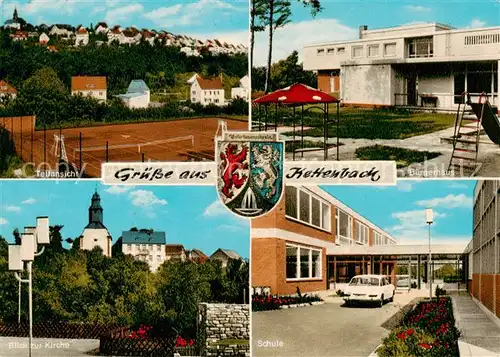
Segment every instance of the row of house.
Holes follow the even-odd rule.
[[[207,79],[196,74],[187,82],[191,85],[190,92],[190,98],[191,102],[205,105],[214,104],[218,106],[222,106],[226,105],[225,93],[221,77]],[[85,97],[91,97],[103,102],[107,102],[107,77],[103,76],[73,76],[71,80],[71,91],[72,95],[81,95]],[[143,80],[137,79],[131,81],[126,93],[117,95],[128,108],[148,108],[151,102],[150,89]],[[232,88],[231,95],[231,99],[241,98],[248,101],[248,97],[250,92],[249,85],[249,77],[245,76],[240,80],[239,87]],[[0,82],[0,99],[9,96],[13,98],[17,96],[17,89],[2,79]]]
[[[78,25],[75,29],[71,25],[63,24],[56,24],[49,26],[43,24],[37,27],[39,32],[35,31],[30,32],[22,30],[21,21],[15,8],[12,19],[5,21],[4,25],[4,29],[16,31],[10,35],[14,41],[24,41],[34,37],[38,37],[40,43],[48,43],[50,39],[56,37],[63,41],[74,42],[74,46],[86,46],[89,42],[91,32],[100,36],[107,41],[102,40],[95,42],[99,45],[106,43],[118,42],[119,44],[132,45],[138,44],[143,40],[153,45],[158,41],[163,45],[176,47],[188,56],[200,56],[202,52],[206,50],[213,54],[243,54],[247,53],[247,48],[242,44],[235,45],[218,39],[210,39],[202,40],[184,35],[178,35],[162,30],[160,31],[145,29],[138,30],[135,26],[123,28],[119,24],[109,28],[106,22],[99,22],[94,29]]]
[[[113,250],[124,254],[133,256],[135,259],[146,262],[149,266],[151,271],[156,271],[164,262],[173,260],[203,262],[209,260],[221,262],[222,267],[226,267],[230,260],[238,260],[242,259],[238,253],[232,250],[224,249],[217,249],[210,257],[198,249],[187,250],[182,244],[167,244],[166,236],[165,232],[143,229],[139,230],[134,228],[128,231],[124,231],[112,247],[112,236],[104,224],[103,219],[103,210],[100,196],[96,191],[91,198],[91,204],[88,210],[89,214],[89,221],[82,234],[79,238],[79,249],[91,250],[95,247],[100,247],[105,256],[111,257]]]

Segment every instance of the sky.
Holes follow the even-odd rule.
[[[183,244],[186,249],[197,248],[210,255],[219,248],[235,250],[244,258],[249,258],[249,222],[236,216],[220,203],[215,187],[192,186],[188,187],[154,186],[103,186],[99,181],[87,180],[76,181],[60,180],[43,181],[5,180],[0,182],[0,235],[13,243],[12,231],[17,228],[21,231],[27,226],[36,225],[36,216],[49,216],[50,225],[64,225],[62,232],[63,238],[75,238],[81,235],[88,222],[88,211],[93,193],[96,189],[100,195],[104,214],[104,223],[110,232],[114,242],[120,237],[122,232],[134,227],[166,232],[167,244]]]
[[[164,0],[160,1],[126,0],[0,0],[2,5],[0,22],[11,18],[14,8],[17,7],[19,16],[33,24],[46,24],[63,23],[75,26],[81,24],[88,26],[105,20],[109,27],[119,23],[122,27],[132,26],[151,29],[164,30],[177,34],[189,35],[201,39],[216,38],[233,43],[248,43],[248,0]]]
[[[399,180],[397,186],[322,186],[322,188],[388,233],[398,239],[398,244],[428,244],[428,227],[425,222],[425,208],[432,208],[434,213],[434,222],[431,228],[431,239],[433,244],[460,244],[467,245],[472,238],[473,220],[472,212],[473,208],[473,195],[476,180]]]
[[[298,50],[300,55],[303,45],[334,41],[358,39],[360,25],[366,25],[371,29],[425,22],[438,22],[451,25],[458,28],[474,28],[500,25],[500,0],[437,0],[402,1],[388,0],[354,0],[348,1],[322,0],[323,11],[314,18],[310,15],[310,10],[299,4],[296,0],[292,9],[292,22],[284,27],[277,30],[275,35],[273,57],[274,61],[284,58],[294,50]],[[256,37],[255,64],[262,65],[266,62],[267,52],[267,33],[259,33]]]

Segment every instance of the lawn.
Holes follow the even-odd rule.
[[[413,112],[402,109],[373,109],[351,108],[341,108],[340,112],[339,133],[339,138],[388,139],[402,139],[410,137],[429,133],[441,130],[450,127],[454,126],[455,114],[420,112]],[[323,122],[322,115],[318,110],[310,109],[304,116],[304,125],[314,127],[303,131],[304,135],[316,137],[323,137]],[[336,137],[335,113],[333,108],[330,108],[330,118],[331,122],[328,127],[329,137]],[[285,116],[291,118],[290,109],[280,108],[279,116]],[[264,118],[259,118],[258,110],[254,110],[254,120],[260,120],[264,121]],[[268,123],[274,123],[274,114],[270,114]],[[295,125],[300,125],[300,114],[295,119]],[[286,125],[292,125],[291,119],[286,119]],[[293,134],[289,132],[283,134],[290,136]],[[295,132],[300,134],[300,128]],[[296,113],[300,113],[299,108]]]
[[[302,143],[300,139],[296,139],[294,144],[291,140],[285,142],[285,148],[286,152],[293,152],[293,150],[298,151],[296,150],[303,149],[303,151],[314,151],[315,149],[319,150],[323,149],[325,145],[323,142],[317,141],[312,141],[306,140]],[[336,147],[336,144],[328,144],[328,148],[331,148]],[[343,145],[341,142],[339,146]]]
[[[360,160],[389,160],[396,161],[397,168],[401,168],[406,167],[413,163],[417,163],[432,159],[441,155],[439,152],[419,151],[395,147],[379,145],[374,145],[355,149],[356,157]]]

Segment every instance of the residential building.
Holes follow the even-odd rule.
[[[209,258],[205,253],[198,249],[193,249],[191,250],[186,252],[187,258],[190,260],[198,262],[204,262],[208,260]]]
[[[75,47],[76,46],[84,46],[88,44],[89,40],[89,34],[87,30],[82,26],[76,31]]]
[[[39,36],[39,43],[43,45],[47,45],[50,40],[50,38],[47,34],[43,33]]]
[[[203,105],[207,105],[212,104],[219,106],[225,106],[225,95],[223,86],[222,81],[220,77],[216,77],[211,79],[207,79],[200,77],[202,76],[197,75],[195,81],[191,85],[190,98],[192,103],[199,103]]]
[[[91,204],[88,210],[89,214],[89,222],[80,237],[80,249],[91,250],[96,246],[101,248],[104,255],[109,257],[112,255],[111,248],[112,237],[108,230],[103,223],[103,209],[101,205],[101,199],[97,191],[92,195]]]
[[[473,239],[470,245],[468,277],[469,281],[469,290],[472,296],[489,310],[496,317],[500,318],[500,201],[500,181],[488,180],[483,180],[477,182],[474,192],[473,227]]]
[[[146,84],[143,80],[132,80],[129,86],[126,94],[118,95],[118,96],[124,103],[127,107],[132,108],[148,108],[150,101],[150,90]]]
[[[449,110],[454,110],[462,100],[461,95],[465,91],[476,97],[485,92],[493,105],[499,105],[498,86],[500,73],[498,69],[500,60],[500,27],[474,28],[457,29],[450,26],[437,23],[426,23],[370,30],[367,26],[360,26],[358,39],[349,41],[337,41],[305,46],[304,51],[304,69],[317,72],[318,76],[318,88],[326,92],[333,92],[342,99],[344,105],[383,107],[396,105],[430,107]]]
[[[72,95],[76,95],[89,96],[99,100],[105,102],[107,98],[107,86],[106,77],[102,76],[72,76],[71,87]]]
[[[133,255],[135,259],[146,262],[150,267],[151,271],[156,271],[159,267],[166,259],[166,236],[165,232],[158,231],[138,230],[131,230],[122,232],[122,250],[123,254]]]
[[[223,268],[227,267],[228,264],[230,260],[240,260],[242,259],[240,255],[236,252],[233,250],[223,249],[219,248],[211,255],[209,259],[213,261],[220,261]]]
[[[187,56],[193,56],[197,57],[201,55],[200,54],[199,51],[195,48],[188,46],[184,47],[183,46],[180,50],[180,52],[184,53]]]
[[[25,41],[27,40],[29,36],[28,32],[19,30],[18,30],[14,32],[16,33],[10,35],[13,41]]]
[[[119,25],[116,25],[109,31],[107,33],[108,42],[110,43],[114,41],[116,41],[121,44],[125,42],[125,37]]]
[[[102,34],[106,35],[107,34],[109,30],[108,26],[106,22],[99,22],[96,26],[95,30],[95,34]]]
[[[4,80],[0,80],[0,102],[5,98],[7,97],[14,98],[17,96],[17,90],[11,85],[5,81]]]
[[[49,36],[54,36],[69,37],[73,35],[73,32],[69,30],[68,29],[69,25],[53,25],[50,30],[49,32]]]
[[[232,99],[241,98],[246,100],[247,101],[249,100],[250,88],[250,83],[249,76],[247,75],[240,79],[239,86],[231,89],[231,97]]]
[[[187,257],[186,252],[183,245],[179,244],[167,244],[165,247],[166,256],[166,260],[170,260],[185,261]]]

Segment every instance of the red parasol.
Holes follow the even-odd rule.
[[[318,103],[339,103],[338,99],[326,93],[303,84],[297,83],[287,87],[270,93],[254,100],[254,104],[264,104],[279,103],[291,105],[313,104]]]

